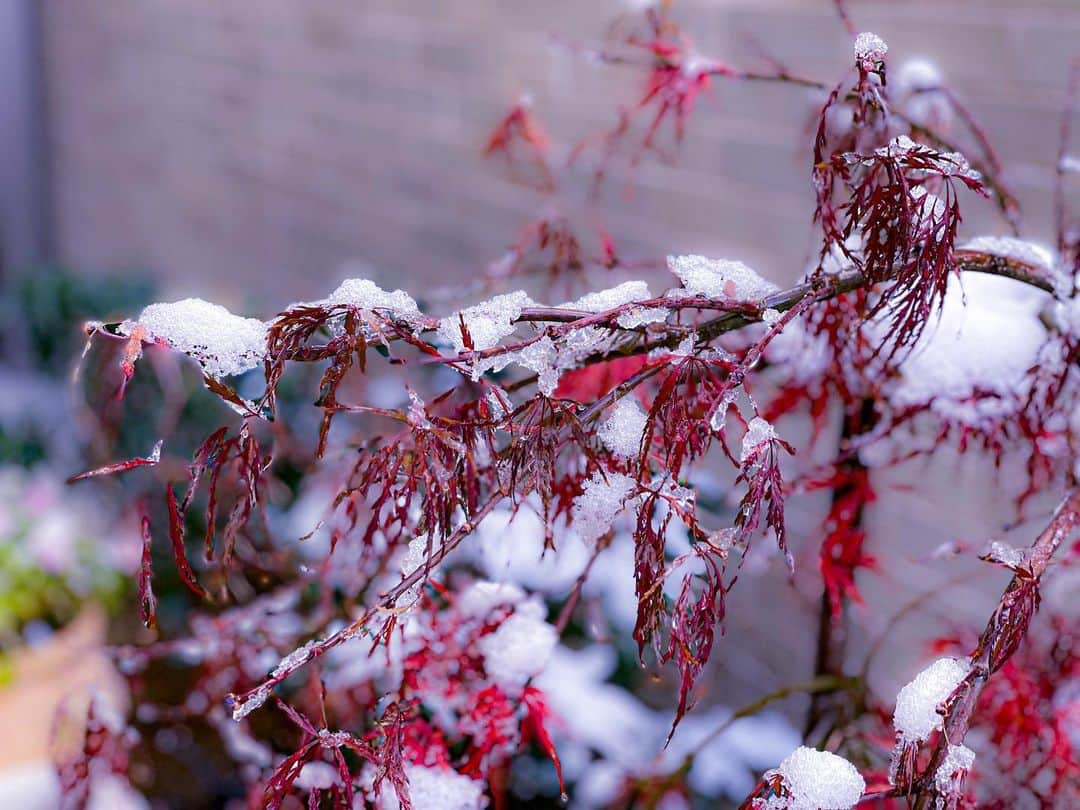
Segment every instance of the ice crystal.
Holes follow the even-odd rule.
[[[504,687],[519,688],[529,679],[539,674],[547,663],[558,640],[557,630],[542,618],[543,606],[537,603],[527,603],[522,605],[493,632],[482,637],[477,645],[484,659],[484,667],[488,676]]]
[[[620,314],[616,318],[616,323],[626,329],[632,329],[654,323],[663,323],[668,318],[669,310],[662,307],[635,307]]]
[[[721,298],[736,301],[750,301],[759,300],[780,290],[777,286],[766,280],[740,261],[713,259],[698,255],[684,255],[667,257],[668,268],[683,282],[683,289],[671,291],[668,295],[699,295],[712,298]]]
[[[231,708],[232,716],[235,721],[240,721],[252,712],[261,707],[266,702],[270,695],[272,690],[268,685],[265,684],[257,689],[248,699],[241,701],[234,698],[230,701],[232,703]]]
[[[976,756],[974,751],[961,744],[957,745],[950,744],[947,749],[945,757],[936,771],[934,777],[935,786],[940,793],[955,793],[959,787],[964,775],[971,769]]]
[[[498,296],[440,320],[438,332],[450,342],[459,353],[466,349],[465,342],[460,325],[463,320],[471,338],[473,349],[481,350],[493,347],[502,339],[514,331],[516,319],[520,316],[522,309],[533,303],[527,294],[521,290]]]
[[[400,564],[403,579],[407,578],[425,564],[428,556],[428,538],[425,534],[412,539],[409,544]],[[419,597],[422,580],[410,587],[398,597],[397,604],[404,607],[411,605],[416,602]],[[437,546],[433,542],[433,553]],[[436,567],[432,566],[432,571]]]
[[[801,746],[786,758],[774,772],[782,778],[784,787],[790,794],[783,803],[776,804],[789,810],[845,810],[857,804],[865,789],[865,783],[855,766],[845,759],[832,753]]]
[[[119,327],[120,334],[129,335],[139,325],[145,330],[145,339],[160,341],[198,361],[207,373],[214,377],[238,375],[261,365],[265,357],[267,326],[261,321],[232,314],[224,307],[196,298],[189,298],[172,303],[156,303],[145,307],[135,322],[125,321]]]
[[[634,301],[646,300],[652,297],[645,281],[637,281],[628,281],[611,288],[587,294],[575,301],[561,304],[560,308],[600,313]]]
[[[368,310],[386,310],[398,319],[410,322],[417,322],[422,316],[414,299],[407,293],[399,289],[388,293],[370,280],[361,278],[351,278],[342,282],[336,290],[320,303],[327,306],[342,305],[349,305]]]
[[[583,492],[574,500],[572,510],[572,526],[576,533],[585,541],[593,541],[604,535],[612,526],[615,519],[624,507],[625,502],[637,488],[636,482],[628,476],[619,473],[607,472],[606,477],[597,471],[584,484]]]
[[[933,731],[942,728],[943,717],[937,710],[970,672],[970,660],[944,657],[936,660],[898,691],[894,716],[894,727],[902,744],[924,741]]]
[[[1003,542],[994,540],[989,543],[980,556],[985,559],[1015,569],[1021,567],[1026,561],[1026,552]]]
[[[871,66],[867,69],[872,69],[874,64],[882,62],[888,51],[888,45],[880,36],[871,32],[862,32],[856,38],[854,44],[854,54],[857,61],[861,64]]]
[[[619,457],[627,458],[636,456],[639,452],[648,416],[632,397],[622,397],[598,432],[598,436],[606,447]]]
[[[771,423],[760,417],[755,417],[749,424],[743,438],[739,463],[744,464],[766,443],[778,438],[776,431]]]
[[[275,668],[272,673],[272,677],[275,678],[285,675],[306,663],[311,657],[313,651],[318,645],[318,640],[311,640],[304,645],[294,650],[283,658]]]
[[[776,309],[768,308],[761,313],[761,319],[766,325],[771,327],[778,323],[782,318],[782,313]]]

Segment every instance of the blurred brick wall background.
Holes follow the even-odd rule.
[[[597,41],[614,15],[632,5],[612,0],[460,0],[263,0],[257,4],[206,0],[44,0],[43,26],[56,249],[63,261],[80,270],[148,267],[165,277],[170,293],[212,296],[234,305],[271,306],[323,293],[340,279],[345,259],[367,260],[382,279],[400,284],[467,279],[498,257],[537,208],[535,196],[505,180],[479,156],[482,142],[499,115],[525,90],[534,96],[537,112],[561,147],[612,122],[615,104],[632,100],[637,76],[624,69],[596,66],[552,43],[552,33]],[[806,126],[815,100],[795,89],[720,83],[701,104],[677,167],[645,164],[634,179],[632,193],[612,195],[608,226],[625,253],[657,257],[671,251],[703,251],[744,258],[777,280],[794,277],[812,246]],[[1080,38],[1080,7],[1074,0],[851,2],[855,24],[887,39],[893,67],[912,56],[929,56],[974,110],[997,143],[1029,216],[1031,236],[1048,239],[1049,187],[1067,64]],[[754,62],[750,33],[797,71],[834,82],[850,63],[850,46],[828,0],[680,0],[675,9],[702,52],[743,66]],[[971,227],[997,227],[988,208],[967,207]]]
[[[551,34],[596,40],[623,5],[612,0],[261,0],[258,4],[212,0],[45,0],[43,22],[56,248],[64,262],[85,272],[136,266],[156,271],[170,296],[200,295],[261,316],[291,300],[322,296],[338,282],[348,259],[367,261],[380,282],[417,291],[472,278],[505,251],[522,225],[537,214],[537,199],[481,159],[481,147],[494,122],[525,91],[560,149],[613,122],[616,104],[634,99],[636,73],[595,65],[553,44]],[[792,88],[718,82],[696,114],[677,167],[647,163],[609,195],[606,224],[625,254],[657,258],[675,250],[742,258],[778,282],[796,277],[813,247],[807,125],[819,100]],[[1049,241],[1050,186],[1068,62],[1080,42],[1080,5],[1074,0],[956,0],[881,2],[849,0],[856,26],[886,38],[893,68],[912,57],[929,57],[985,125],[1008,167],[1008,178],[1026,208],[1029,236]],[[946,539],[979,543],[1015,517],[976,458],[946,458],[892,475],[899,487],[876,504],[869,522],[881,571],[862,582],[867,600],[853,648],[878,629],[868,617],[890,615],[920,592],[933,593],[971,561],[925,565],[926,554]],[[677,13],[703,53],[743,66],[755,63],[750,33],[798,72],[835,82],[851,64],[851,48],[829,0],[680,0]],[[784,574],[758,583],[770,606],[763,616],[749,592],[728,620],[728,648],[756,637],[759,657],[720,656],[733,702],[758,696],[774,672],[811,671],[818,578],[813,544],[798,544],[804,589],[786,588]],[[919,669],[923,640],[953,621],[984,622],[1005,577],[986,571],[940,592],[885,650],[878,669],[886,693]],[[990,206],[967,205],[968,234],[1001,229]],[[793,526],[817,527],[822,504],[800,502],[789,515]],[[904,488],[913,475],[931,487]]]

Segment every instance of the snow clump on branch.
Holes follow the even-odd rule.
[[[735,301],[757,301],[779,291],[779,287],[763,278],[742,262],[722,259],[712,259],[698,255],[667,256],[668,269],[682,281],[684,288],[668,292],[669,296],[691,295],[725,299]]]
[[[198,298],[190,298],[171,303],[157,303],[146,306],[135,321],[126,320],[117,328],[121,335],[133,336],[141,326],[143,340],[160,342],[197,360],[208,375],[216,378],[239,375],[261,365],[265,357],[267,326],[260,320],[234,315],[225,308]]]
[[[757,805],[764,810],[845,810],[857,804],[865,789],[865,783],[858,771],[849,761],[833,753],[800,746],[780,764],[778,768],[766,774],[766,781],[771,775],[781,777],[784,788],[789,795],[771,798]]]

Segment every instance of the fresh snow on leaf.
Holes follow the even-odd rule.
[[[427,562],[428,554],[428,538],[425,534],[414,538],[409,543],[407,549],[401,560],[400,566],[403,579],[407,578]],[[423,578],[414,584],[399,596],[397,602],[398,606],[407,607],[415,603],[419,597],[422,586]],[[432,543],[431,553],[433,554],[438,547],[438,543]],[[432,565],[429,573],[434,572],[437,566]]]
[[[886,145],[875,150],[877,157],[902,160],[910,156],[916,156],[932,166],[934,171],[945,177],[955,177],[978,181],[983,176],[970,166],[965,156],[958,152],[942,152],[915,141],[907,135],[898,135]],[[920,168],[920,172],[929,170]]]
[[[388,292],[382,289],[369,279],[353,278],[342,282],[337,289],[319,303],[327,306],[342,305],[349,305],[368,310],[387,310],[399,319],[409,322],[419,321],[422,316],[413,298],[401,289]]]
[[[763,278],[742,262],[722,259],[712,259],[698,255],[667,256],[668,269],[682,281],[684,288],[671,291],[667,295],[698,295],[735,301],[755,301],[779,291],[779,287]]]
[[[324,761],[313,760],[305,763],[302,767],[294,785],[304,791],[321,790],[327,790],[340,782],[340,775],[337,768],[329,763]]]
[[[998,236],[985,235],[971,239],[957,249],[975,251],[1023,262],[1039,268],[1052,269],[1055,264],[1055,255],[1053,251],[1043,245],[1011,236]]]
[[[408,783],[408,794],[414,810],[481,810],[487,806],[483,783],[457,772],[450,768],[437,765],[427,766],[410,763],[403,766]],[[401,810],[394,787],[388,779],[381,783],[376,807],[380,810]]]
[[[849,761],[833,753],[800,746],[785,759],[773,773],[779,775],[790,796],[783,799],[777,798],[771,800],[766,806],[773,810],[847,810],[857,804],[865,789],[865,783],[858,771]]]
[[[238,375],[262,365],[265,356],[267,325],[260,320],[234,315],[225,308],[198,298],[189,298],[172,303],[157,303],[147,306],[135,321],[124,321],[119,328],[120,334],[129,335],[136,326],[142,326],[146,333],[143,339],[160,341],[198,361],[209,375],[215,378]]]
[[[890,387],[890,402],[897,408],[930,403],[933,411],[943,418],[970,425],[1014,413],[1027,394],[1029,382],[1028,370],[1039,364],[1040,351],[1047,339],[1047,333],[1039,318],[1039,312],[1048,295],[1014,280],[967,272],[961,281],[950,277],[939,318],[926,329],[901,365],[901,375]]]
[[[855,57],[860,63],[873,65],[875,63],[883,61],[888,51],[888,45],[881,37],[872,32],[862,32],[855,39],[853,48]]]
[[[524,591],[518,586],[508,583],[499,583],[481,580],[473,583],[458,596],[457,603],[457,609],[464,616],[472,618],[484,619],[497,607],[506,605],[513,606],[523,601],[526,596]]]
[[[767,443],[778,438],[776,431],[771,423],[760,417],[755,417],[749,424],[743,437],[740,458],[740,464],[745,464]]]
[[[942,793],[956,792],[963,777],[971,768],[975,759],[975,752],[962,744],[950,744],[947,749],[945,757],[934,774],[934,784],[938,791]]]
[[[606,311],[631,302],[650,299],[652,297],[647,285],[643,280],[628,281],[611,288],[587,294],[577,300],[559,305],[559,308],[584,311],[597,313]]]
[[[465,342],[461,331],[459,316],[464,322],[472,339],[473,349],[480,350],[491,348],[498,344],[500,340],[514,331],[516,319],[520,316],[522,309],[534,303],[524,291],[516,291],[503,295],[499,295],[440,320],[439,325],[439,333],[450,342],[459,353],[466,350]]]
[[[624,458],[632,457],[638,455],[648,416],[632,396],[626,396],[619,400],[608,418],[598,431],[598,436],[606,447],[617,456]]]
[[[969,673],[971,664],[968,659],[942,657],[933,662],[900,690],[897,696],[893,724],[901,744],[920,742],[929,737],[932,732],[941,728],[943,719],[937,710]]]
[[[616,323],[626,329],[632,329],[655,323],[663,323],[669,315],[669,310],[662,307],[635,307],[619,314],[616,318]]]
[[[582,494],[575,498],[572,507],[572,528],[584,540],[588,542],[598,539],[610,529],[615,519],[623,509],[625,502],[637,488],[636,482],[628,476],[619,473],[607,472],[606,476],[596,471],[590,478],[585,481]]]
[[[557,629],[543,619],[544,607],[540,602],[525,602],[517,607],[514,613],[499,625],[494,632],[483,636],[477,644],[484,659],[484,668],[487,675],[500,685],[511,690],[520,689],[527,680],[539,674],[545,667],[558,640]]]

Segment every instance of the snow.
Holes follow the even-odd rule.
[[[1039,363],[1040,350],[1047,341],[1047,333],[1039,318],[1039,312],[1049,295],[1015,280],[975,273],[966,273],[961,281],[951,277],[938,320],[930,323],[900,367],[901,375],[892,385],[888,400],[897,408],[930,403],[932,411],[942,418],[971,425],[1013,413],[1021,404],[1028,389],[1028,370]]]
[[[302,646],[294,650],[283,658],[275,668],[272,673],[271,677],[276,678],[283,676],[300,666],[304,664],[311,658],[313,651],[319,644],[318,640],[313,639]]]
[[[506,688],[520,688],[529,679],[539,674],[547,664],[558,641],[558,634],[555,627],[543,620],[544,607],[538,602],[528,602],[523,604],[492,633],[482,637],[478,643],[479,650],[483,656],[485,673],[496,682]]]
[[[782,318],[782,313],[774,308],[767,308],[761,314],[761,319],[766,325],[771,327],[778,323]]]
[[[457,610],[464,616],[472,618],[484,619],[497,607],[505,605],[513,606],[524,600],[526,595],[522,589],[510,583],[499,583],[481,580],[473,583],[458,595],[457,604]]]
[[[873,64],[883,61],[888,51],[888,44],[876,34],[871,32],[862,32],[856,38],[854,44],[854,54],[857,61],[865,65],[869,63],[872,69]]]
[[[198,298],[190,298],[171,303],[155,303],[144,308],[135,322],[125,321],[118,327],[121,334],[129,336],[138,325],[146,331],[145,339],[162,341],[172,348],[196,359],[208,374],[214,377],[239,375],[262,364],[265,356],[267,326],[261,321],[234,315],[225,308]]]
[[[403,767],[408,780],[408,794],[415,810],[481,810],[487,806],[483,784],[449,768],[409,764]],[[400,810],[400,805],[394,789],[388,779],[380,784],[380,792],[376,806],[380,810]]]
[[[340,775],[337,768],[324,761],[309,761],[303,765],[299,774],[294,783],[295,787],[305,791],[320,790],[327,790],[340,782]]]
[[[897,71],[893,79],[895,86],[903,90],[914,91],[928,91],[940,87],[942,83],[942,75],[936,65],[926,59],[916,58],[904,62]]]
[[[898,692],[894,716],[894,727],[902,744],[924,741],[933,731],[942,728],[943,717],[936,709],[948,698],[970,671],[970,660],[942,657],[932,663]]]
[[[620,314],[616,317],[616,323],[626,329],[632,329],[654,323],[661,323],[667,320],[669,310],[662,307],[635,307]]]
[[[572,528],[585,542],[591,542],[603,536],[612,526],[615,519],[623,509],[625,502],[637,488],[636,482],[628,476],[619,473],[607,472],[606,476],[596,471],[584,484],[584,489],[581,495],[574,499],[572,510]]]
[[[257,689],[247,700],[235,702],[231,708],[232,716],[235,721],[240,721],[248,715],[265,704],[271,693],[271,688],[265,684]]]
[[[900,100],[903,112],[910,121],[923,127],[932,128],[939,133],[947,134],[951,128],[954,118],[954,111],[948,95],[942,90],[943,78],[936,65],[921,57],[904,62],[890,79],[893,86],[893,95]]]
[[[942,793],[948,793],[955,792],[964,774],[970,770],[975,759],[975,752],[963,745],[950,744],[947,749],[946,755],[934,775],[935,788]]]
[[[618,457],[629,458],[637,455],[640,449],[647,422],[648,416],[632,396],[625,396],[616,404],[608,418],[599,429],[598,436],[605,446]]]
[[[917,155],[932,166],[934,173],[947,177],[965,178],[971,180],[981,180],[981,173],[971,168],[966,158],[960,152],[940,152],[913,140],[908,135],[899,135],[886,145],[876,150],[876,155],[883,158],[902,159],[910,155]],[[921,169],[919,173],[926,171]]]
[[[743,437],[740,458],[740,464],[746,464],[749,459],[758,452],[761,447],[766,443],[779,438],[772,424],[760,417],[755,417],[749,424],[746,432]]]
[[[995,540],[990,542],[980,556],[988,560],[1016,569],[1024,565],[1026,561],[1026,551],[1000,541]]]
[[[389,292],[385,291],[370,280],[361,278],[352,278],[344,280],[335,291],[318,303],[327,306],[349,305],[368,310],[386,310],[398,319],[410,322],[417,322],[423,318],[413,298],[400,289]]]
[[[546,396],[551,396],[556,389],[562,372],[577,365],[581,359],[610,346],[614,332],[600,327],[587,326],[569,331],[558,343],[548,335],[544,335],[519,350],[483,360],[474,368],[477,374],[492,370],[499,371],[512,363],[521,365],[537,374],[537,389]]]
[[[537,389],[546,396],[551,396],[557,388],[560,377],[559,360],[559,351],[554,342],[549,336],[545,335],[538,340],[505,358],[506,361],[513,361],[534,372],[537,376]]]
[[[699,295],[712,298],[721,298],[736,301],[755,301],[779,291],[779,287],[763,278],[742,262],[722,259],[712,259],[698,255],[667,256],[668,269],[682,281],[684,289],[671,291],[667,295]]]
[[[800,746],[786,758],[774,772],[782,777],[784,787],[792,794],[782,806],[789,810],[845,810],[857,804],[865,789],[865,783],[855,766],[845,759],[833,753]]]
[[[493,347],[502,339],[514,331],[515,322],[520,315],[522,309],[534,303],[524,291],[516,291],[511,293],[500,295],[454,314],[439,321],[439,333],[450,342],[459,353],[465,350],[465,342],[461,331],[459,317],[463,319],[472,339],[473,349],[481,350]]]
[[[634,301],[648,300],[652,297],[645,281],[636,280],[625,282],[614,287],[600,291],[590,293],[572,302],[561,304],[559,308],[585,311],[596,313],[604,312]]]
[[[1042,245],[1015,237],[1009,236],[998,236],[984,235],[972,239],[959,247],[959,249],[980,252],[1009,259],[1013,259],[1040,268],[1052,269],[1055,264],[1055,256],[1053,251]]]
[[[411,575],[425,563],[428,557],[428,538],[425,534],[412,539],[409,544],[400,564],[403,580]],[[423,580],[421,579],[400,595],[397,600],[397,605],[402,607],[409,606],[415,603],[419,597]],[[438,544],[432,543],[432,554],[438,548]],[[429,573],[434,572],[436,566],[432,565]]]

